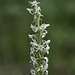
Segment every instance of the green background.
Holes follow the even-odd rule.
[[[31,29],[30,30],[30,26],[33,20],[33,16],[25,9],[30,7],[30,5],[28,3],[29,0],[4,0],[0,0],[0,75],[30,75],[30,69],[32,68],[32,64],[29,64],[30,58],[30,46],[29,42],[31,41],[28,36],[28,34],[32,34],[33,33]],[[42,17],[44,23],[50,24],[50,27],[47,28],[48,32],[47,36],[43,39],[50,39],[51,41],[50,45],[51,49],[50,50],[50,54],[48,55],[49,59],[49,75],[75,75],[75,0],[37,0],[41,2],[40,6],[42,10],[42,15],[43,13],[44,17]],[[33,0],[30,0],[31,1]]]

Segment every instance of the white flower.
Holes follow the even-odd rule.
[[[37,7],[37,12],[41,11],[41,8],[39,7]]]
[[[43,69],[43,65],[41,63],[41,65],[37,70],[37,72]]]
[[[39,12],[38,12],[39,16],[44,16]]]
[[[29,35],[29,39],[30,37],[32,40],[34,35],[30,35],[29,33],[28,37]]]
[[[38,67],[37,72],[40,71],[40,67],[39,69]]]
[[[39,45],[35,42],[30,42],[30,44],[31,44],[34,49],[35,47],[35,51],[38,52],[40,49],[41,53],[44,49],[44,46],[43,45]]]
[[[43,65],[41,65],[38,71],[40,71],[40,69],[43,73],[48,69],[48,65],[47,62],[44,66],[43,68]]]
[[[47,54],[49,54],[49,51],[47,51]]]
[[[40,7],[36,7],[36,9],[35,13],[37,13],[41,11]]]
[[[50,40],[45,41],[46,44],[49,44],[50,42]]]
[[[44,48],[44,49],[47,54],[49,54],[49,50],[50,48],[48,44],[46,48]]]
[[[39,45],[35,42],[31,42],[29,43],[33,46],[37,46]]]
[[[49,58],[45,57],[44,58],[45,63],[48,63],[48,59]]]
[[[43,71],[45,72],[48,68],[48,64],[46,63],[44,66]]]
[[[37,32],[38,31],[38,27],[34,26],[31,24],[31,26],[30,26],[34,32]]]
[[[37,72],[41,70],[43,73],[46,72],[48,74],[47,68],[48,70],[48,64],[46,63],[43,67],[42,63],[41,65],[37,71]]]
[[[33,54],[34,56],[34,51],[35,51],[33,47],[31,47],[30,50],[31,50],[30,55]]]
[[[26,9],[30,12],[28,13],[31,13],[32,9],[28,8]]]
[[[42,52],[44,48],[43,45],[38,45],[38,48],[36,48]]]
[[[27,9],[29,12],[30,13],[33,15],[32,10],[33,12],[33,9],[27,8]]]
[[[39,2],[37,2],[36,0],[32,2],[32,6],[38,6],[36,5],[41,3]]]
[[[49,24],[43,24],[40,26],[40,30],[44,30],[49,26],[51,25]]]
[[[33,65],[37,64],[36,59],[37,58],[35,58],[32,56],[31,55],[31,59],[33,63]]]
[[[34,13],[35,15],[36,13],[40,16],[44,16],[42,15],[41,15],[40,11],[41,11],[40,7],[35,6],[37,7],[35,7],[36,9]]]
[[[43,69],[43,65],[41,65],[40,67],[41,71]]]
[[[34,13],[31,13],[32,10],[28,9],[29,12],[33,15],[37,13],[41,16],[42,16],[40,12],[41,10],[39,6],[37,5],[41,2],[37,2],[36,0],[32,2],[29,3],[33,6],[34,6]],[[35,19],[38,17],[34,16],[34,20]]]
[[[45,47],[46,51],[50,49],[49,45],[47,45],[46,49]]]
[[[30,38],[34,41],[36,42],[36,38],[35,40],[36,36],[37,35],[32,34],[31,36],[30,34],[28,35],[29,37]]]
[[[45,74],[48,75],[48,71],[47,69]]]
[[[42,34],[42,38],[44,38],[46,36],[47,32],[45,29]]]
[[[31,75],[36,75],[35,72],[35,70],[31,69]]]

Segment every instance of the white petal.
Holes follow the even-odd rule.
[[[46,36],[47,32],[48,31],[44,30],[42,37],[43,38]]]
[[[30,57],[33,63],[33,65],[37,64],[36,59],[36,58],[32,56]]]
[[[35,37],[36,39],[36,35],[32,34],[31,36],[29,33],[28,37],[29,36],[30,39],[31,37],[32,41],[36,41]]]
[[[31,45],[38,46],[36,42],[30,42]]]
[[[32,9],[28,8],[26,9],[30,12],[29,13],[33,14],[31,13],[32,11]]]
[[[47,45],[46,50],[49,50],[50,49],[49,45]]]
[[[33,54],[35,57],[34,53],[35,51],[33,47],[31,47],[30,50],[31,50],[30,55]]]
[[[31,34],[27,35],[30,37],[28,38],[33,38],[33,35],[29,35]]]
[[[36,0],[32,2],[32,6],[38,6],[36,5],[40,3],[41,2],[37,2]]]
[[[48,75],[48,70],[46,70],[46,74]]]
[[[30,26],[34,32],[37,32],[38,31],[38,27],[34,26],[31,24],[31,26]]]
[[[49,54],[49,51],[47,51],[47,54]]]
[[[50,42],[50,40],[45,41],[46,44],[49,44]]]
[[[40,26],[40,30],[44,30],[49,26],[51,25],[48,24],[43,24]]]
[[[44,48],[43,45],[38,45],[38,50],[40,50],[42,52]]]
[[[48,68],[48,64],[46,63],[44,66],[44,68],[42,68],[42,72],[44,73]]]
[[[31,69],[31,75],[35,75],[35,70]]]
[[[47,68],[48,70],[48,64],[46,63],[44,67],[45,72]]]

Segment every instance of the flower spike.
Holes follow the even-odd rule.
[[[29,37],[32,41],[30,43],[32,47],[30,49],[30,55],[31,61],[29,61],[33,63],[33,69],[31,69],[31,75],[48,75],[48,61],[49,61],[47,57],[46,58],[46,54],[49,54],[49,50],[50,48],[48,44],[50,43],[50,40],[47,40],[47,41],[43,39],[46,35],[48,33],[46,29],[46,28],[50,26],[50,24],[41,24],[41,19],[42,21],[41,17],[43,16],[41,13],[41,8],[37,5],[41,3],[39,2],[38,2],[35,0],[33,2],[29,2],[31,6],[31,8],[27,8],[27,10],[28,10],[30,14],[34,16],[34,20],[30,27],[34,33],[35,34],[29,35],[31,34],[28,35]]]

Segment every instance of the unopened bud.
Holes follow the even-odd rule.
[[[30,5],[33,5],[33,2],[29,2]]]

